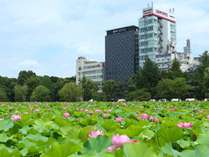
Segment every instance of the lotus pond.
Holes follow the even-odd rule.
[[[209,102],[196,102],[134,102],[124,103],[96,102],[92,103],[88,102],[76,103],[0,103],[0,157],[209,157]]]

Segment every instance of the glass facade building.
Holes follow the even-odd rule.
[[[153,8],[154,7],[150,7],[143,10],[143,17],[139,19],[139,66],[143,66],[146,57],[150,58],[152,61],[157,62],[157,56],[164,54],[164,55],[169,54],[175,52],[176,46],[176,22],[175,18],[167,13]]]
[[[139,41],[138,37],[139,33],[138,31],[138,27],[134,26],[130,26],[128,27],[120,28],[112,30],[107,31],[107,33],[105,39],[105,80],[114,80],[119,81],[122,83],[127,83],[128,79],[135,74],[138,69],[139,65],[138,60],[139,62],[138,56],[139,58],[139,50],[138,41]]]

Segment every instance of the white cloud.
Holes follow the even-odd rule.
[[[0,0],[0,75],[17,76],[18,71],[25,67],[34,69],[40,74],[44,74],[64,76],[74,75],[75,62],[76,56],[83,55],[93,59],[104,60],[104,43],[105,31],[112,28],[138,24],[138,19],[142,14],[142,9],[146,6],[148,1],[128,0],[55,0]],[[196,55],[205,49],[209,49],[208,43],[209,33],[209,25],[208,0],[189,0],[185,1],[179,0],[172,1],[164,0],[157,0],[156,5],[163,9],[176,8],[177,25],[178,47],[181,50],[187,38],[191,38],[193,49]]]

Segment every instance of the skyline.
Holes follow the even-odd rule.
[[[82,0],[71,0],[70,2],[66,0],[38,0],[29,2],[26,0],[14,1],[0,0],[0,12],[2,16],[0,18],[0,46],[0,75],[11,77],[17,77],[19,70],[32,70],[40,75],[51,75],[63,77],[69,77],[75,75],[75,61],[78,56],[84,56],[88,58],[103,61],[105,53],[104,42],[106,31],[110,29],[132,25],[138,26],[138,20],[142,15],[142,9],[146,7],[149,1],[138,2],[137,0],[122,0],[119,2],[108,0],[90,0],[86,1]],[[177,50],[182,52],[187,38],[191,39],[192,50],[193,56],[198,56],[204,51],[209,49],[207,42],[209,39],[209,7],[206,5],[209,0],[199,0],[198,2],[194,0],[189,0],[184,2],[177,0],[174,3],[167,0],[159,0],[154,2],[154,6],[161,10],[166,11],[171,8],[175,8],[175,16],[177,20]]]

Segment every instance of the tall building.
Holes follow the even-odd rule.
[[[84,77],[87,79],[92,80],[94,82],[101,88],[104,76],[104,63],[102,62],[93,61],[89,60],[84,57],[78,57],[78,59],[76,61],[76,84],[80,84],[80,83]]]
[[[185,72],[186,71],[187,71],[192,68],[193,64],[193,61],[191,49],[191,44],[189,39],[186,40],[186,45],[183,49],[185,50],[182,52],[177,52],[176,55],[176,59],[180,62],[181,66],[181,70]]]
[[[166,58],[176,51],[176,21],[175,17],[171,15],[174,10],[173,8],[169,13],[161,11],[161,10],[154,9],[153,5],[143,10],[143,15],[144,16],[139,19],[139,63],[140,67],[143,67],[146,56],[147,57],[153,61],[157,63],[159,59],[160,60],[165,57]]]
[[[138,68],[139,63],[138,62],[139,53],[138,48],[139,50],[138,41],[138,37],[139,33],[138,31],[138,27],[134,26],[128,26],[130,27],[125,27],[111,30],[107,31],[107,33],[105,39],[105,80],[114,80],[119,81],[122,83],[126,83],[131,76],[134,75]]]
[[[187,39],[186,42],[186,46],[184,48],[184,53],[191,54],[191,46],[190,39]]]

